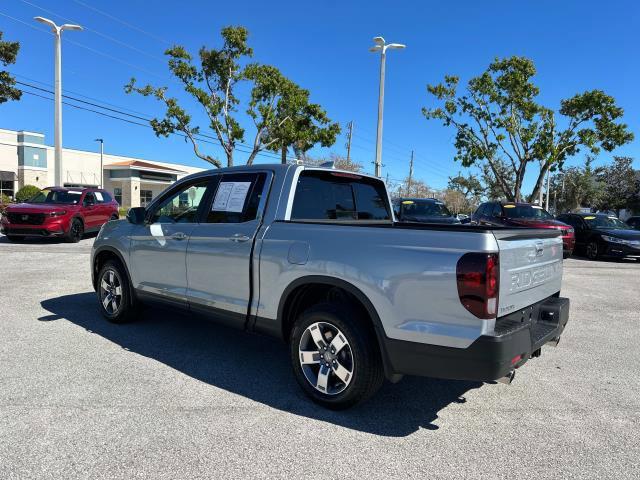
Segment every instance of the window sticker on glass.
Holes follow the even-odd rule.
[[[94,194],[98,202],[103,202],[104,200],[103,196],[101,192],[94,192]]]
[[[221,182],[217,191],[212,208],[213,211],[242,212],[247,194],[251,185],[251,182]]]

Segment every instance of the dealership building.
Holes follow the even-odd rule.
[[[85,151],[63,148],[63,185],[70,187],[99,187],[104,177],[104,186],[123,207],[145,206],[162,191],[178,179],[192,173],[204,170],[200,168],[136,158],[104,154],[102,172],[99,152]],[[0,129],[0,192],[14,199],[15,193],[24,185],[34,185],[40,188],[54,185],[55,173],[55,160],[54,147],[45,144],[45,137],[42,133]]]

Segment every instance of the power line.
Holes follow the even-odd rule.
[[[117,39],[92,28],[83,25],[83,28],[87,31],[91,32],[112,42],[153,59],[163,62],[165,61],[165,59],[140,49],[130,44]],[[59,14],[53,11],[31,2],[27,0],[21,0],[23,3],[62,19],[74,23],[81,23]]]
[[[77,109],[86,111],[113,119],[122,121],[131,124],[150,128],[154,128],[149,124],[127,119],[96,110],[88,108],[68,102],[62,101],[63,104]],[[54,99],[37,93],[22,89],[21,92],[27,94],[50,101],[53,101]],[[280,156],[269,152],[261,151],[256,155],[279,160]],[[220,146],[220,142],[216,139],[216,141],[212,141],[202,138],[197,138],[198,141],[203,143]],[[244,143],[240,146],[235,148],[242,153],[250,154],[252,150],[245,150],[241,147],[246,147]],[[177,132],[172,132],[172,134],[184,138],[188,138],[187,135]],[[203,134],[196,134],[195,137],[201,137],[206,136]],[[122,114],[132,116],[124,112],[117,112]],[[74,100],[84,103],[90,103],[80,100]],[[50,94],[54,92],[46,92]],[[99,106],[97,108],[105,108]]]
[[[104,16],[125,26],[136,31],[145,35],[153,39],[166,45],[170,46],[173,44],[164,39],[153,34],[121,19],[109,13],[103,11],[93,6],[79,0],[72,0],[76,3],[99,14]]]

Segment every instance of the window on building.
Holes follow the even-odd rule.
[[[119,205],[122,205],[122,189],[117,187],[115,188],[114,189],[114,197],[116,201]]]
[[[153,192],[150,190],[140,190],[140,205],[144,207],[145,207],[150,203],[151,203],[153,196]]]

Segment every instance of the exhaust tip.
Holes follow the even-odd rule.
[[[515,370],[511,370],[507,375],[496,380],[496,381],[503,384],[510,385],[513,381],[515,377]]]

